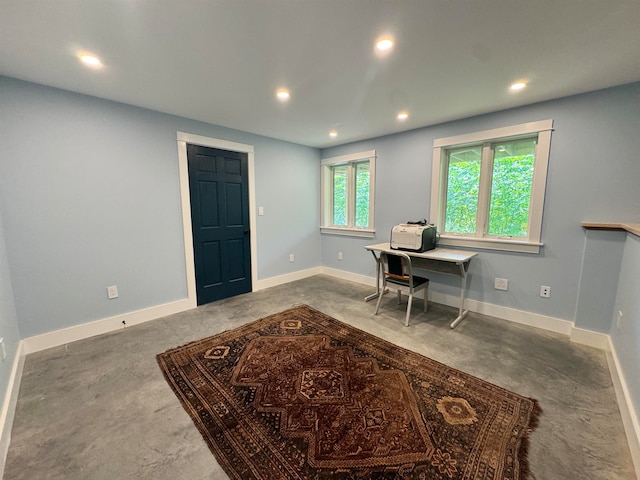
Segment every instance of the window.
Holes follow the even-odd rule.
[[[540,247],[542,216],[552,125],[552,119],[504,128],[434,140],[431,210],[431,218],[436,221],[440,235],[440,244],[538,253]]]
[[[375,166],[375,151],[364,152],[325,159],[321,160],[321,203],[322,207],[321,218],[321,232],[329,233],[372,237],[374,233],[373,218]]]

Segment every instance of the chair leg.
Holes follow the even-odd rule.
[[[428,307],[428,284],[424,289],[424,311],[426,314]]]
[[[411,311],[412,302],[413,298],[413,294],[411,293],[409,293],[407,309],[406,314],[405,322],[405,326],[409,327],[409,319]]]
[[[381,301],[383,296],[382,292],[380,292],[376,306],[376,309],[374,315],[378,315]]]
[[[382,298],[386,289],[386,282],[383,281],[383,284],[381,289],[378,294],[378,298],[374,315],[378,315],[379,310]]]
[[[401,303],[401,291],[399,288],[397,291],[397,304],[400,305]]]

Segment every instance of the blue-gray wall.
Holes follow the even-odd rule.
[[[7,390],[18,344],[20,339],[20,334],[17,315],[15,307],[11,277],[6,250],[2,217],[0,207],[0,335],[4,340],[7,356],[4,360],[0,360],[0,392],[2,392],[2,396],[0,396],[0,402],[4,401],[4,394]]]
[[[622,258],[627,231],[597,230],[585,230],[585,236],[583,260],[576,310],[576,327],[603,333],[609,333],[611,316],[615,306],[615,302]]]
[[[431,181],[432,147],[434,139],[550,118],[554,120],[542,232],[543,249],[540,254],[503,253],[484,250],[472,262],[468,298],[572,321],[581,326],[580,320],[575,318],[585,239],[580,221],[640,222],[640,163],[638,155],[640,148],[640,83],[562,99],[369,140],[324,150],[322,158],[374,149],[377,153],[375,213],[376,239],[322,235],[322,265],[370,276],[374,276],[374,263],[370,254],[363,249],[365,245],[388,240],[392,225],[408,220],[429,217]],[[440,278],[429,287],[435,291],[455,295],[457,282],[452,279]],[[582,327],[601,332],[608,332],[611,320],[610,312]],[[509,291],[494,290],[494,277],[509,278]],[[615,263],[602,265],[607,277],[617,278],[620,265]],[[551,285],[551,298],[540,298],[540,285]],[[615,285],[602,286],[611,300],[615,297]],[[343,261],[337,261],[337,251],[343,251]]]
[[[0,134],[3,146],[0,162],[0,194],[6,244],[16,308],[23,338],[184,298],[187,297],[176,136],[179,131],[253,145],[255,153],[256,203],[266,211],[257,221],[258,275],[259,280],[320,265],[319,205],[319,150],[104,100],[0,77]],[[120,298],[107,301],[106,286],[118,285]],[[297,255],[295,263],[288,263],[289,253]]]
[[[612,324],[610,334],[629,392],[630,397],[635,409],[636,415],[640,412],[640,376],[639,372],[640,356],[640,237],[632,234],[627,234],[622,260],[614,311],[612,317]],[[624,314],[618,323],[618,311]]]

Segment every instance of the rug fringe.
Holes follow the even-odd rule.
[[[521,480],[536,480],[535,474],[531,473],[528,455],[530,444],[530,436],[539,425],[541,414],[542,416],[543,411],[536,399],[529,398],[533,403],[533,407],[529,424],[522,437],[518,458],[520,466]]]

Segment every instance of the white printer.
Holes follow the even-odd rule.
[[[428,224],[400,224],[393,227],[391,234],[390,245],[392,249],[405,250],[409,251],[422,252],[434,249],[436,246],[436,226]]]

